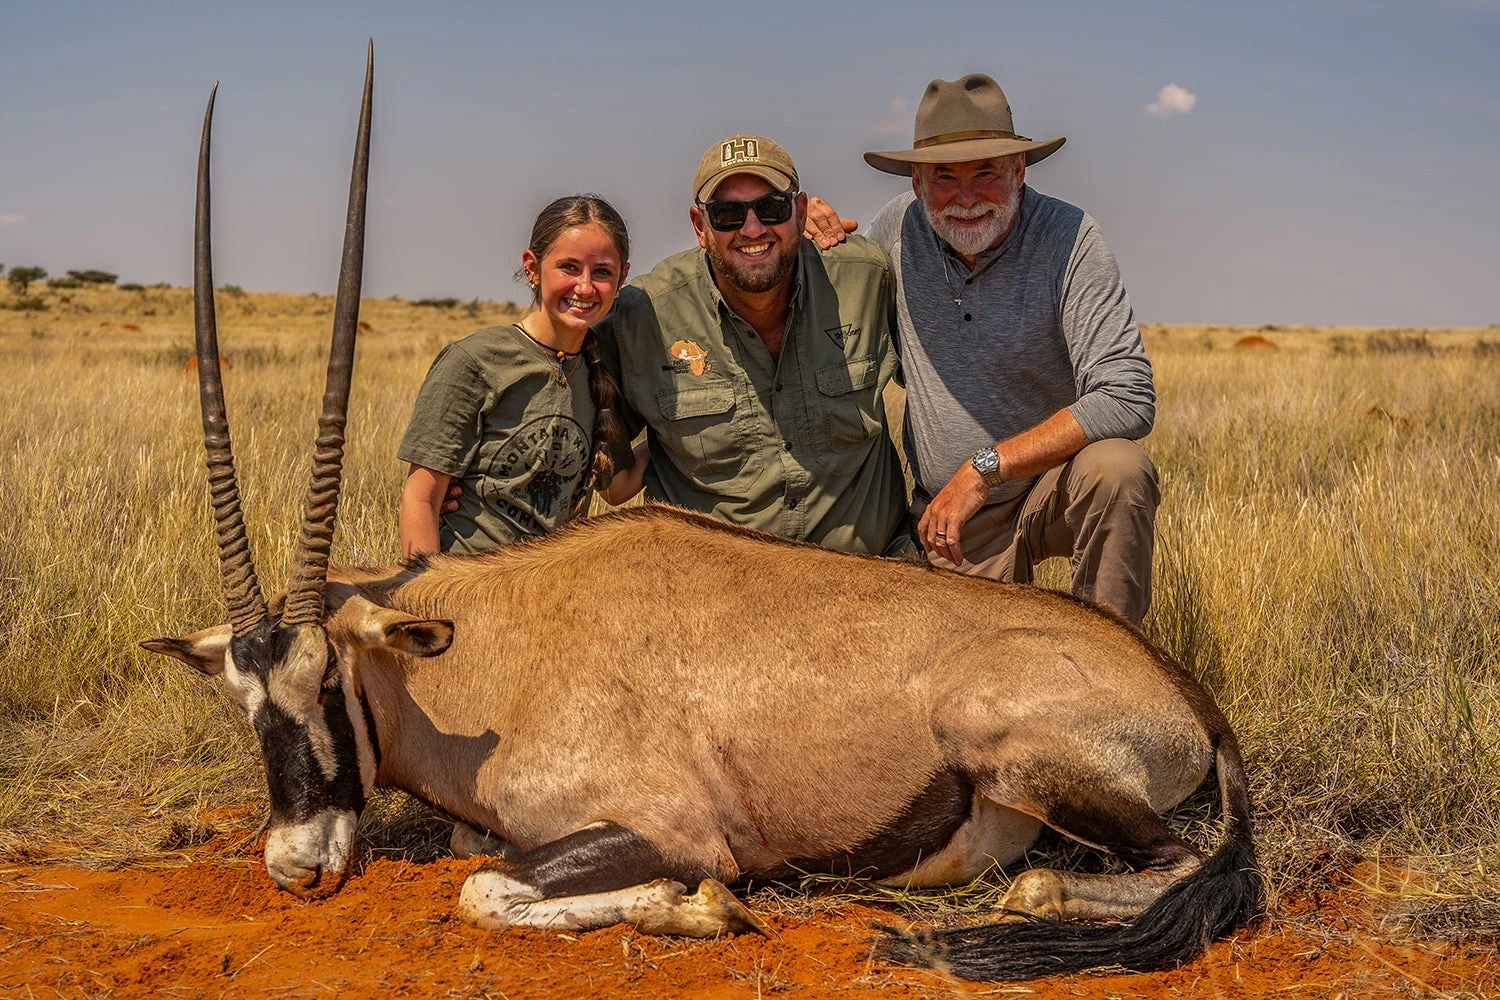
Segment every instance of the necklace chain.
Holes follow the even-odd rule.
[[[520,322],[515,322],[514,326],[525,336],[534,343],[555,357],[556,366],[551,375],[551,381],[555,384],[562,386],[568,386],[568,373],[564,367],[567,359],[579,357],[581,352],[567,352],[543,343],[529,332]]]
[[[954,286],[952,274],[950,272],[947,259],[948,255],[944,249],[940,248],[939,251],[940,261],[943,267],[945,278],[945,282],[950,292],[953,292]],[[958,306],[962,307],[962,289],[953,295],[953,302]]]

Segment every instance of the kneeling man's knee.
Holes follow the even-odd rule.
[[[1136,441],[1118,438],[1112,438],[1090,443],[1073,458],[1074,475],[1088,482],[1094,491],[1116,498],[1128,500],[1144,506],[1154,507],[1159,501],[1159,490],[1157,470],[1143,449]]]

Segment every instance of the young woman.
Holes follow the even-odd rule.
[[[640,491],[646,458],[644,447],[632,456],[633,464],[616,475],[616,457],[630,450],[618,412],[619,388],[601,361],[597,341],[589,328],[609,311],[628,272],[629,241],[622,217],[596,195],[577,195],[554,200],[536,219],[520,270],[533,290],[533,306],[519,323],[483,330],[446,347],[432,363],[397,455],[411,464],[399,506],[400,537],[405,558],[441,551],[470,552],[550,532],[569,520],[594,488],[616,505]],[[455,478],[462,486],[456,512],[441,513],[448,487]]]

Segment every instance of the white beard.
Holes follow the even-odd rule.
[[[934,211],[924,196],[921,200],[929,222],[936,233],[958,253],[967,257],[973,257],[995,245],[1011,227],[1019,210],[1020,195],[1018,191],[1002,203],[981,201],[968,208],[951,206],[941,211]],[[975,219],[989,216],[981,226],[959,228],[953,220]]]

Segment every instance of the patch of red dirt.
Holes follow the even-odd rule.
[[[52,864],[0,866],[0,995],[55,996],[295,997],[362,996],[555,998],[718,997],[945,997],[988,994],[1059,998],[1151,997],[1245,1000],[1270,996],[1383,997],[1448,993],[1481,997],[1500,990],[1500,962],[1493,947],[1382,941],[1363,898],[1349,892],[1297,900],[1297,920],[1243,931],[1215,944],[1206,956],[1178,970],[1152,975],[1083,975],[1005,987],[956,981],[934,971],[892,965],[873,954],[874,923],[906,923],[891,910],[852,904],[801,918],[774,913],[765,916],[773,937],[743,936],[712,941],[646,937],[624,927],[577,934],[530,930],[481,932],[450,917],[461,883],[480,861],[372,861],[333,898],[307,904],[274,887],[258,859],[225,859],[211,845],[184,867],[140,865],[104,872]]]

